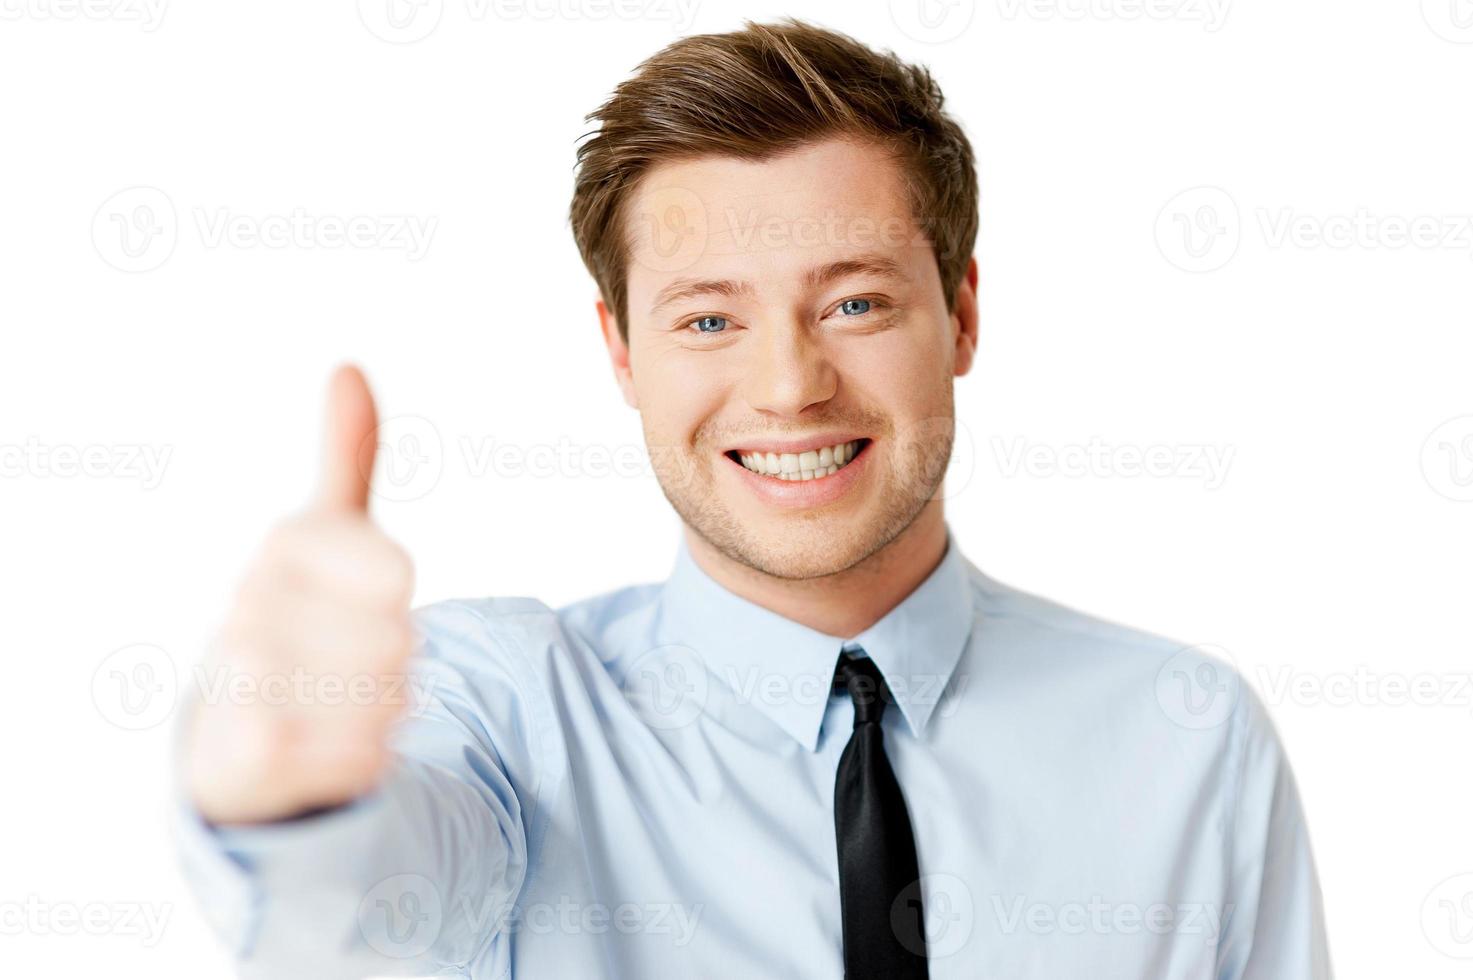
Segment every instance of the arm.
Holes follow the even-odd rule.
[[[409,608],[413,574],[408,558],[369,518],[367,508],[377,434],[374,405],[360,374],[345,368],[333,380],[321,489],[310,507],[272,532],[245,576],[180,730],[177,831],[187,874],[212,921],[248,975],[329,977],[433,972],[466,965],[495,934],[498,920],[520,889],[527,860],[522,810],[506,758],[526,755],[517,742],[527,705],[514,663],[484,629],[465,627],[452,606],[441,636],[429,636],[418,658]]]
[[[521,803],[502,752],[519,753],[522,746],[497,747],[479,722],[496,709],[510,733],[523,729],[520,698],[512,694],[501,705],[488,705],[478,690],[518,691],[513,678],[487,677],[474,686],[452,662],[438,655],[416,660],[410,713],[394,732],[394,755],[380,785],[357,800],[313,814],[265,823],[212,825],[186,798],[177,809],[176,836],[188,880],[212,924],[247,977],[346,977],[429,974],[470,963],[497,934],[498,923],[519,892],[528,861]],[[492,655],[482,647],[482,664]]]
[[[1328,980],[1331,976],[1322,900],[1303,811],[1291,767],[1263,705],[1245,683],[1234,716],[1238,782],[1230,836],[1230,880],[1224,931],[1219,948],[1217,976],[1222,980]]]

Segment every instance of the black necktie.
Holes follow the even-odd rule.
[[[918,868],[913,833],[902,792],[885,754],[880,721],[890,694],[878,669],[870,659],[841,657],[834,679],[835,690],[847,691],[855,706],[854,729],[838,765],[835,795],[835,818],[840,876],[844,971],[845,980],[923,980],[927,974]]]

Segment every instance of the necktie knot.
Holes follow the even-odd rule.
[[[842,654],[834,675],[834,690],[847,692],[853,702],[855,710],[854,727],[858,728],[863,724],[880,722],[887,702],[891,700],[892,696],[879,669],[869,657],[855,658]]]

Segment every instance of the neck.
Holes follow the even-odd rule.
[[[946,529],[940,499],[932,499],[904,531],[884,547],[857,564],[834,574],[807,579],[788,579],[770,575],[728,557],[686,526],[684,532],[689,550],[698,567],[728,591],[784,617],[824,633],[846,639],[854,637],[878,621],[917,588],[941,562],[946,548]]]

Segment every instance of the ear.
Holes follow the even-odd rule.
[[[978,269],[976,258],[971,257],[962,281],[958,284],[952,319],[956,332],[955,375],[959,377],[968,373],[974,361],[977,347],[979,330],[977,297]]]
[[[631,408],[638,409],[637,398],[632,379],[628,345],[620,333],[616,319],[605,303],[601,295],[596,297],[595,304],[603,336],[614,372],[625,401]]]

